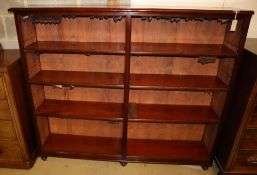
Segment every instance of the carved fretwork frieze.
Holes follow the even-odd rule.
[[[113,18],[114,22],[117,22],[122,20],[123,18],[123,16],[114,16]]]
[[[222,24],[224,24],[232,22],[232,20],[230,19],[218,19],[217,21],[221,23]]]
[[[193,17],[176,17],[160,16],[144,16],[146,17],[141,17],[141,19],[146,21],[151,22],[153,19],[158,20],[167,20],[171,22],[171,23],[176,22],[176,23],[182,20],[186,21],[184,22],[193,21],[201,21],[201,22],[205,20],[210,21],[216,21],[222,24],[230,23],[233,20],[229,19],[225,19],[209,18]]]
[[[68,16],[63,16],[64,18],[75,19],[77,17],[73,15],[66,15]]]
[[[171,22],[172,23],[176,22],[176,23],[183,20],[186,22],[191,21],[199,21],[201,22],[206,20],[207,21],[216,21],[219,23],[224,24],[231,23],[232,21],[232,19],[223,19],[211,18],[191,17],[180,17],[160,16],[142,16],[144,17],[139,17],[143,20],[150,22],[154,19],[157,20],[167,20]],[[35,15],[27,16],[29,15],[21,17],[23,21],[25,21],[29,19],[31,19],[33,23],[48,24],[58,24],[61,22],[62,18],[62,17],[67,18],[75,19],[77,16],[71,15],[64,15],[66,16],[58,15],[34,16]],[[113,18],[114,22],[122,21],[121,20],[125,17],[123,16],[105,16],[94,15],[90,16],[86,16],[84,17],[88,17],[91,19],[106,20],[110,18]],[[84,16],[80,16],[78,17],[82,17]]]
[[[32,23],[36,24],[40,23],[41,24],[59,24],[61,22],[62,18],[62,17],[71,19],[75,19],[77,16],[71,15],[64,15],[66,16],[58,15],[50,15],[52,16],[47,15],[41,16],[27,15],[20,18],[24,21],[28,21],[27,20],[31,19]],[[101,16],[97,15],[95,16],[84,16],[91,19],[93,19],[106,20],[110,18],[113,18],[114,22],[117,22],[122,20],[123,18],[123,16]],[[83,17],[81,16],[79,16],[79,17]]]
[[[90,19],[97,19],[101,20],[105,19],[106,20],[110,18],[113,18],[114,22],[117,22],[122,20],[123,18],[123,16],[90,16]]]
[[[44,24],[59,24],[61,21],[62,16],[55,15],[53,16],[31,16],[32,23],[37,24],[37,23]]]

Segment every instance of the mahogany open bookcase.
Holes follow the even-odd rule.
[[[124,166],[128,162],[191,164],[200,165],[204,168],[211,166],[218,133],[226,116],[226,108],[240,61],[239,56],[243,48],[253,11],[213,10],[173,9],[139,9],[127,7],[103,8],[13,8],[9,10],[14,12],[18,36],[28,88],[42,158],[49,156],[60,156],[102,160],[120,161]],[[234,31],[231,25],[236,16],[237,23]]]

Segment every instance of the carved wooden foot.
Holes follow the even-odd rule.
[[[124,168],[127,164],[127,162],[120,162],[120,163]]]
[[[209,166],[207,165],[203,165],[201,166],[203,170],[208,170],[209,168]]]
[[[44,162],[45,161],[47,160],[47,155],[43,154],[42,153],[41,158]]]

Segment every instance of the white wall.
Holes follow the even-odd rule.
[[[7,12],[8,8],[13,7],[22,6],[46,4],[59,4],[74,5],[78,6],[82,4],[86,4],[89,2],[94,2],[96,3],[100,1],[102,2],[106,2],[109,0],[0,0],[0,43],[6,48],[18,48],[18,43],[13,19],[13,15]],[[194,8],[201,7],[230,7],[244,9],[257,11],[257,0],[124,0],[132,4],[132,6],[142,6],[146,5],[154,7],[163,6],[171,7],[182,6],[190,6]],[[250,28],[248,33],[248,37],[253,38],[257,38],[257,15],[254,15],[251,22]],[[123,0],[113,0],[116,2]]]
[[[252,38],[257,38],[257,0],[225,0],[225,6],[230,7],[232,7],[246,9],[255,11],[256,14],[253,17],[251,21],[250,26],[247,37]]]

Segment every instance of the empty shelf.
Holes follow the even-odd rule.
[[[220,120],[219,119],[216,113],[208,106],[200,106],[178,105],[174,105],[152,104],[130,104],[130,116],[129,121],[144,122],[163,122],[168,123],[166,122],[177,123],[216,123]]]
[[[124,87],[123,82],[124,84],[123,78],[123,74],[121,73],[111,73],[91,72],[86,72],[66,71],[40,71],[40,72],[30,79],[30,83],[36,84],[53,85],[59,84],[64,85],[70,85],[88,87],[93,87],[112,88],[122,88]]]
[[[117,138],[101,137],[94,137],[80,136],[70,135],[56,134],[52,134],[47,137],[47,138],[43,146],[44,151],[48,154],[59,155],[67,155],[80,156],[99,159],[103,159],[108,158],[121,160],[121,139]]]
[[[31,44],[25,48],[25,51],[29,52],[50,53],[72,53],[93,54],[108,54],[121,55],[125,53],[125,45],[124,43],[104,42],[77,42],[57,41],[39,41]]]
[[[133,89],[147,89],[152,90],[150,89],[161,90],[183,90],[202,91],[226,91],[228,90],[228,86],[215,76],[211,76],[191,75],[171,75],[163,74],[165,75],[159,74],[132,74],[131,77],[130,84],[130,88]]]
[[[45,100],[36,110],[36,115],[41,116],[48,116],[64,118],[75,118],[93,120],[122,120],[123,112],[123,104],[119,103],[97,102],[72,101],[56,100]]]
[[[136,139],[129,139],[128,141],[127,152],[127,159],[130,161],[136,161],[159,162],[165,162],[188,163],[205,163],[209,161],[209,156],[207,151],[203,144],[199,141],[172,141],[158,140]]]
[[[176,43],[149,43],[134,42],[131,46],[131,51],[132,55],[145,56],[182,56],[195,57],[204,56],[223,57],[236,57],[237,53],[233,51],[224,45],[214,44],[196,44]]]

